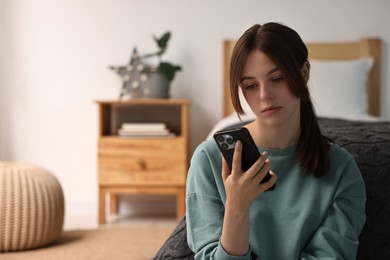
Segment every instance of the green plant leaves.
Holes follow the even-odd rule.
[[[159,66],[159,72],[168,78],[169,81],[172,81],[175,75],[176,71],[180,71],[181,69],[181,67],[176,65],[174,65],[170,63],[165,62],[161,62]]]
[[[159,49],[160,49],[160,55],[164,53],[167,47],[169,39],[170,39],[171,35],[171,34],[169,31],[165,33],[159,38],[154,37],[154,41],[155,40],[157,44]]]

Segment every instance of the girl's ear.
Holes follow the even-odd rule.
[[[310,64],[307,60],[303,65],[301,69],[302,76],[305,82],[307,83],[309,79],[310,75]]]

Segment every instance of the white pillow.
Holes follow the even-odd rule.
[[[368,56],[354,60],[332,60],[328,61],[310,60],[311,67],[310,78],[308,84],[315,108],[318,116],[327,117],[350,118],[348,117],[364,116],[368,114],[367,96],[366,89],[366,83],[368,78],[368,74],[372,67],[374,62],[372,58]]]

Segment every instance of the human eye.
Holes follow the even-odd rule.
[[[256,83],[253,83],[245,85],[245,89],[253,89],[257,87],[257,84]]]
[[[257,82],[253,81],[245,81],[243,82],[242,83],[242,88],[245,89],[253,89],[257,87],[258,86]]]
[[[272,82],[278,83],[283,81],[285,79],[281,76],[277,76],[279,77],[274,77],[272,78]]]

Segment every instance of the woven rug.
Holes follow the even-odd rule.
[[[9,260],[17,260],[21,259],[36,260],[112,260],[138,260],[151,259],[169,236],[175,227],[169,226],[157,227],[126,227],[104,228],[89,230],[64,231],[60,239],[52,246],[26,251],[7,253],[0,253],[0,259]]]

